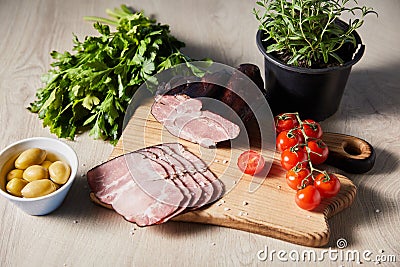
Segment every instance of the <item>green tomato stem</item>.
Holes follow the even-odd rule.
[[[307,145],[308,141],[311,140],[316,140],[316,138],[310,137],[307,136],[304,130],[304,126],[305,124],[310,125],[309,123],[305,123],[301,120],[298,112],[293,112],[295,113],[284,113],[287,115],[295,115],[299,126],[298,128],[290,130],[290,131],[295,130],[300,130],[304,138],[304,144],[298,144],[294,147],[304,146],[305,149],[307,153],[307,160],[302,162],[300,162],[295,166],[301,168],[306,161],[310,170],[310,174],[303,179],[301,183],[301,187],[305,187],[307,179],[311,176],[312,179],[315,180],[314,172],[320,173],[324,174],[327,178],[329,181],[329,175],[325,170],[321,170],[314,167],[311,161],[310,154],[313,153],[317,155],[321,156],[321,154],[311,151],[311,150]]]

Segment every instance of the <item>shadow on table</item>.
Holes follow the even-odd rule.
[[[368,188],[361,184],[358,187],[356,198],[351,207],[341,212],[328,220],[331,230],[331,236],[327,247],[337,248],[337,241],[342,238],[346,240],[349,246],[360,246],[363,242],[357,239],[357,229],[365,229],[367,224],[380,225],[380,224],[384,225],[388,218],[391,218],[396,210],[395,206],[388,203],[395,201],[373,190],[373,188]],[[362,249],[368,249],[367,247]],[[343,226],[339,228],[338,226]]]
[[[82,219],[86,220],[91,217],[98,217],[98,214],[102,212],[110,212],[114,213],[114,211],[109,210],[96,204],[91,201],[89,196],[90,190],[87,183],[86,177],[82,177],[78,174],[67,196],[62,204],[56,211],[48,216],[55,216],[61,218],[65,218],[72,221],[78,221]]]
[[[357,187],[357,193],[352,206],[341,212],[328,220],[330,226],[332,231],[330,241],[328,246],[332,247],[336,247],[336,243],[339,238],[345,238],[349,245],[358,245],[359,243],[355,236],[358,228],[359,229],[366,227],[362,225],[374,223],[376,225],[383,224],[387,219],[392,217],[396,211],[397,200],[393,197],[389,197],[381,191],[374,190],[375,182],[371,182],[371,179],[376,179],[375,174],[389,174],[398,168],[399,160],[393,155],[387,151],[380,149],[375,149],[377,157],[373,169],[366,173],[358,175],[351,174],[345,175],[350,178]],[[335,226],[339,225],[344,226],[339,229]]]
[[[224,64],[229,65],[232,67],[238,67],[234,65],[234,59],[227,58],[225,53],[220,48],[217,44],[209,43],[206,45],[203,44],[201,45],[196,44],[189,41],[185,41],[186,45],[186,47],[182,49],[182,52],[192,58],[192,59],[200,61],[206,58],[209,58],[216,62]],[[245,62],[240,62],[243,63],[247,63]],[[261,58],[261,53],[260,56]]]
[[[148,229],[164,237],[172,240],[176,238],[186,238],[191,236],[195,236],[204,232],[209,231],[211,227],[215,227],[215,226],[204,224],[193,223],[181,222],[170,221],[164,224],[153,226]]]
[[[368,179],[373,178],[374,175],[379,174],[389,174],[391,173],[399,167],[399,159],[392,153],[386,150],[379,148],[374,148],[376,154],[376,158],[374,166],[369,172],[365,174],[367,180]]]
[[[375,69],[353,70],[350,75],[344,94],[342,98],[338,113],[339,116],[335,116],[331,117],[333,120],[339,117],[365,119],[364,115],[380,115],[384,121],[386,115],[395,114],[399,114],[400,110],[400,77],[399,73],[400,67],[400,63],[396,63],[394,64],[390,64],[384,67],[378,67]]]
[[[356,121],[362,120],[365,127],[371,126],[365,131],[383,130],[393,126],[394,120],[400,113],[400,74],[399,76],[400,63],[395,63],[382,67],[377,67],[376,69],[352,70],[341,104],[337,113],[327,120],[333,127],[344,119],[349,123]],[[391,152],[379,147],[374,147],[376,154],[376,160],[373,169],[366,173],[358,175],[351,174],[345,175],[352,180],[357,187],[357,192],[356,197],[352,206],[329,219],[328,222],[331,228],[331,238],[328,245],[336,249],[336,243],[339,238],[345,238],[349,245],[360,245],[361,241],[357,239],[357,233],[358,229],[366,229],[369,224],[378,225],[387,223],[388,219],[393,218],[398,207],[397,201],[395,197],[384,193],[385,190],[381,187],[377,188],[374,186],[381,183],[372,179],[378,179],[377,175],[380,175],[379,180],[386,174],[394,173],[399,167],[399,158]],[[373,133],[377,140],[383,142],[388,137],[383,136],[381,141],[379,138],[380,132]],[[334,128],[329,131],[336,132]],[[373,141],[370,145],[374,146]],[[376,125],[377,121],[380,125]]]

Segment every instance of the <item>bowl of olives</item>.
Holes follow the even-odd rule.
[[[33,215],[44,215],[50,213],[59,207],[65,198],[75,179],[78,167],[78,161],[77,156],[73,149],[63,142],[57,139],[42,137],[35,137],[22,140],[12,144],[7,147],[0,152],[0,194],[24,211],[28,214]]]

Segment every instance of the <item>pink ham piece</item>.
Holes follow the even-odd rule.
[[[177,176],[180,179],[190,180],[186,177],[190,177],[195,182],[190,184],[186,183],[188,189],[192,190],[193,201],[186,208],[195,207],[200,207],[211,202],[211,198],[214,190],[211,184],[203,174],[203,173],[195,170],[192,164],[182,157],[175,153],[170,153],[169,144],[164,144],[158,147],[151,147],[145,150],[150,151],[156,155],[158,160],[162,160],[173,166],[176,170]]]
[[[115,158],[91,169],[87,174],[88,183],[91,190],[101,203],[112,205],[113,209],[127,220],[135,223],[139,226],[144,226],[162,223],[179,214],[191,209],[200,208],[222,196],[224,190],[222,184],[198,157],[188,151],[181,145],[177,143],[170,143],[145,148]]]
[[[208,202],[211,203],[221,198],[224,192],[224,186],[222,182],[208,169],[206,165],[202,160],[192,153],[184,148],[181,144],[177,143],[168,143],[162,145],[163,150],[165,150],[169,155],[173,155],[176,159],[177,158],[182,162],[186,162],[186,164],[191,164],[193,167],[192,173],[196,174],[200,174],[206,178],[205,183],[203,180],[202,186],[204,191],[208,191],[208,189],[211,185],[213,188],[213,193]]]
[[[179,208],[180,204],[184,199],[184,195],[172,181],[164,168],[160,165],[138,153],[129,153],[113,159],[105,163],[94,168],[87,173],[88,182],[91,189],[99,200],[106,204],[110,204],[116,211],[129,221],[134,222],[140,226],[155,224],[162,220]]]
[[[158,95],[152,107],[151,112],[154,117],[173,135],[186,140],[196,143],[207,148],[216,146],[216,143],[236,138],[240,132],[240,127],[219,115],[206,110],[202,110],[202,102],[198,99],[194,99],[182,94],[180,95]]]

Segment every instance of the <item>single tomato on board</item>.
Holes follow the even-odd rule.
[[[265,161],[261,154],[257,152],[252,150],[249,150],[244,152],[239,156],[237,164],[240,170],[245,173],[251,175],[259,174],[264,167],[265,163]]]

